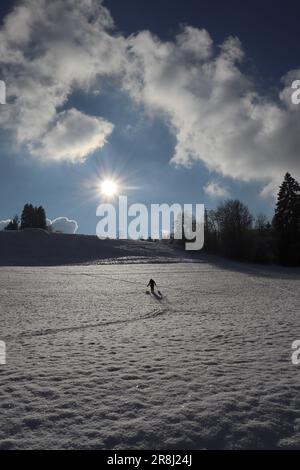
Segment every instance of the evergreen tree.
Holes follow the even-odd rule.
[[[12,231],[17,231],[19,228],[19,218],[17,214],[9,223],[5,228],[5,230]]]
[[[46,217],[46,213],[43,207],[41,206],[37,207],[39,208],[35,208],[35,225],[38,229],[39,228],[46,230],[47,228]]]
[[[279,189],[278,197],[273,220],[273,225],[279,236],[279,245],[278,243],[280,261],[285,264],[295,264],[299,263],[299,255],[299,251],[300,235],[300,184],[288,173],[286,173],[284,180]]]
[[[34,227],[35,212],[33,207],[32,204],[25,204],[25,205],[22,212],[21,219],[21,229],[32,228]]]

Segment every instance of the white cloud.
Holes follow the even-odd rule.
[[[0,220],[0,231],[2,231],[6,228],[10,221],[10,219],[6,219],[8,220]]]
[[[186,26],[181,33],[177,35],[176,41],[181,50],[186,52],[192,54],[193,58],[200,59],[207,59],[211,56],[213,49],[213,42],[208,32],[204,29],[201,30],[197,28],[189,26]]]
[[[125,87],[135,100],[144,105],[146,109],[164,116],[177,140],[174,154],[171,161],[176,165],[192,166],[194,162],[200,160],[210,169],[224,176],[228,176],[245,181],[259,180],[266,184],[282,176],[288,170],[296,176],[300,176],[300,161],[298,157],[298,151],[300,144],[300,106],[292,112],[278,93],[277,99],[272,100],[259,94],[255,89],[255,83],[241,72],[240,65],[244,55],[240,41],[236,38],[230,37],[219,47],[219,51],[211,55],[211,45],[205,61],[192,60],[183,41],[177,39],[173,42],[163,42],[148,32],[141,32],[130,38],[131,61],[128,66],[128,73]],[[197,49],[197,41],[190,35],[189,43],[194,41]],[[193,48],[189,44],[189,52]]]
[[[281,185],[283,179],[281,175],[277,175],[279,176],[277,178],[273,178],[269,183],[264,186],[260,193],[261,197],[266,199],[268,198],[275,199],[276,201],[279,190],[279,186]]]
[[[47,225],[51,228],[53,232],[58,232],[63,233],[72,234],[76,233],[78,229],[78,225],[76,221],[75,220],[71,220],[66,217],[59,217],[53,220],[47,219]]]
[[[79,136],[74,140],[74,111],[63,114],[61,110],[76,87],[86,90],[93,86],[97,77],[119,73],[123,57],[123,38],[112,35],[113,21],[107,9],[103,6],[101,1],[91,0],[28,0],[17,5],[6,18],[0,32],[0,58],[1,74],[7,85],[7,96],[9,104],[1,109],[0,125],[14,133],[17,143],[26,146],[32,154],[53,160],[64,159],[76,161],[84,158],[93,150],[103,145],[106,137],[111,131],[112,125],[103,120],[89,119],[78,114],[78,125],[83,124],[82,145]],[[64,148],[60,153],[57,148],[62,144]],[[91,145],[86,142],[90,135]]]
[[[42,158],[57,160],[66,160],[74,162],[84,160],[87,155],[99,148],[103,147],[106,141],[107,136],[109,136],[113,129],[113,125],[103,119],[86,115],[73,108],[67,111],[64,111],[58,114],[54,126],[46,133],[41,142],[31,146],[31,153]]]
[[[209,196],[215,198],[225,198],[229,197],[229,191],[224,187],[217,181],[209,181],[203,188],[204,192]]]

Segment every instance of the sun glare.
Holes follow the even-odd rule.
[[[100,189],[102,194],[108,197],[112,197],[116,195],[117,194],[119,189],[118,184],[117,182],[112,180],[106,179],[100,185]]]

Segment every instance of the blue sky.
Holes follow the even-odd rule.
[[[80,233],[96,233],[96,208],[102,197],[94,188],[105,176],[116,175],[123,183],[123,193],[129,196],[129,201],[149,204],[158,202],[203,203],[211,209],[225,198],[238,198],[247,204],[253,213],[265,212],[269,216],[273,214],[274,194],[285,171],[290,171],[298,179],[300,175],[298,152],[300,135],[299,111],[290,104],[290,89],[292,80],[300,76],[297,43],[299,34],[297,2],[239,1],[136,1],[56,0],[46,3],[42,0],[29,0],[25,2],[2,2],[0,9],[2,21],[0,37],[0,79],[6,80],[8,104],[0,106],[1,147],[0,160],[0,219],[5,220],[20,212],[25,202],[44,206],[50,220],[62,216],[77,220]]]

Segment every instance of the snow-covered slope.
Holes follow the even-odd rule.
[[[5,266],[29,266],[60,265],[84,263],[101,263],[124,262],[128,263],[167,262],[177,261],[185,257],[184,251],[180,250],[175,250],[168,243],[145,241],[121,240],[100,240],[96,236],[71,234],[51,233],[38,229],[27,229],[19,232],[9,231],[0,231],[0,265]]]
[[[235,270],[204,262],[200,263],[99,266],[0,268],[0,339],[7,342],[7,364],[0,366],[0,448],[34,448],[109,449],[118,448],[187,449],[232,448],[300,448],[300,368],[291,363],[291,342],[300,338],[299,295],[300,275],[266,272],[254,268]],[[150,276],[155,279],[164,296],[161,301],[145,293]]]

